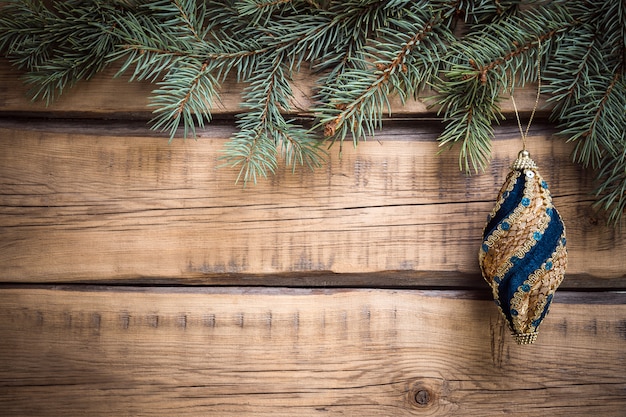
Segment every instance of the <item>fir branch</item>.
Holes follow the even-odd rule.
[[[195,0],[174,0],[173,3],[174,7],[179,11],[179,17],[182,21],[192,37],[198,42],[201,43],[204,41],[206,34],[201,32],[204,26],[204,18],[206,14],[206,4],[204,1],[198,2]]]
[[[546,72],[547,87],[546,91],[552,94],[550,101],[556,102],[552,115],[554,119],[559,120],[560,134],[577,143],[573,159],[585,166],[599,167],[604,152],[615,153],[614,142],[615,132],[610,132],[610,128],[623,112],[616,106],[605,107],[606,102],[613,94],[614,87],[625,71],[623,58],[626,42],[619,34],[625,30],[619,26],[624,14],[620,12],[615,3],[604,3],[593,13],[587,12],[579,17],[584,22],[576,32],[562,42],[564,51],[552,61]],[[609,129],[604,128],[607,122]]]
[[[614,91],[616,85],[624,75],[618,72],[611,77],[597,77],[593,82],[597,87],[606,86],[600,90],[590,91],[587,99],[583,105],[570,105],[568,115],[562,118],[560,135],[567,137],[569,141],[578,141],[573,156],[575,160],[585,166],[590,165],[595,168],[601,167],[601,162],[604,153],[617,154],[615,138],[625,131],[621,128],[616,128],[615,122],[621,119],[619,110],[615,112],[619,105],[606,106],[607,101],[611,99],[619,100]],[[607,110],[611,114],[606,114]],[[622,110],[626,109],[623,105]]]
[[[433,42],[429,39],[435,33],[444,40],[447,35],[446,28],[442,27],[440,14],[431,15],[423,9],[422,5],[417,5],[411,10],[406,10],[396,19],[388,18],[388,27],[377,29],[377,39],[372,45],[364,47],[364,56],[370,60],[359,60],[361,64],[338,73],[334,84],[328,84],[321,88],[320,96],[325,102],[318,110],[320,124],[324,125],[325,135],[341,141],[350,133],[355,142],[374,134],[374,130],[381,126],[383,113],[385,108],[390,112],[389,96],[398,94],[403,102],[409,97],[413,97],[437,71],[437,65],[431,65],[438,61],[443,43]]]
[[[442,13],[442,17],[446,20],[449,20],[454,28],[458,20],[462,21],[471,28],[475,25],[479,25],[494,22],[517,12],[517,8],[522,0],[430,0],[434,13]]]
[[[622,2],[591,1],[583,7],[577,3],[570,4],[570,12],[581,24],[561,40],[559,53],[549,62],[545,75],[547,83],[545,91],[552,94],[550,100],[554,105],[551,117],[558,122],[558,135],[576,143],[572,158],[584,166],[591,166],[599,171],[596,191],[599,205],[609,211],[609,222],[619,224],[624,210],[626,179],[625,145],[626,141],[626,92],[624,85],[626,70],[626,8]]]
[[[137,12],[126,13],[118,18],[116,23],[116,34],[120,39],[120,45],[117,51],[109,55],[108,59],[112,61],[124,60],[118,75],[125,73],[129,68],[134,68],[131,79],[156,81],[172,67],[177,65],[179,59],[193,59],[202,60],[202,48],[204,41],[197,35],[202,30],[203,20],[194,22],[195,28],[187,16],[200,14],[189,10],[197,2],[188,0],[184,4],[162,0],[155,3],[141,5]]]
[[[304,15],[297,17],[278,17],[266,26],[259,28],[260,33],[260,42],[275,53],[283,55],[287,60],[292,71],[300,71],[302,63],[306,61],[310,63],[321,57],[326,57],[328,52],[337,48],[332,42],[335,35],[335,26],[328,16],[322,15]]]
[[[306,2],[295,0],[244,0],[236,2],[236,7],[240,16],[250,18],[253,25],[266,25],[275,13],[280,13],[286,6],[290,6],[294,12],[297,10],[299,5]]]
[[[556,4],[549,8],[540,7],[508,16],[493,23],[480,26],[479,30],[466,35],[462,42],[455,42],[450,48],[446,60],[449,66],[435,84],[437,92],[434,102],[440,106],[439,114],[443,114],[445,128],[439,139],[441,147],[448,148],[461,141],[458,165],[467,172],[484,170],[491,157],[491,140],[493,136],[493,123],[503,119],[499,106],[500,96],[509,89],[537,79],[538,44],[542,44],[542,56],[548,56],[551,52],[553,41],[579,24],[568,14],[566,9]]]
[[[350,9],[339,7],[333,2],[327,13],[321,15],[329,18],[329,22],[325,25],[325,31],[316,35],[309,49],[315,53],[311,58],[316,72],[325,74],[317,81],[316,85],[323,86],[337,84],[342,74],[350,69],[367,69],[365,48],[368,39],[372,37],[372,33],[377,31],[381,23],[385,21],[389,8],[382,8],[369,5],[353,5]],[[317,98],[321,102],[327,103],[329,97],[325,97],[321,91]]]
[[[579,102],[584,95],[581,87],[590,76],[589,67],[604,67],[603,54],[599,51],[599,39],[587,30],[582,26],[572,32],[572,36],[562,42],[560,46],[562,52],[554,57],[544,73],[544,80],[549,81],[543,90],[551,94],[548,100],[553,105],[552,118],[558,120],[566,117],[571,106]],[[563,73],[569,74],[569,77],[561,77]]]
[[[0,22],[0,49],[11,58],[12,62],[26,71],[24,78],[32,87],[29,93],[34,99],[43,99],[48,105],[67,87],[75,85],[78,81],[90,78],[107,66],[106,56],[114,50],[117,39],[112,30],[115,23],[115,17],[120,11],[119,2],[76,1],[54,2],[54,10],[50,10],[40,1],[30,1],[11,3],[3,7]]]
[[[51,34],[45,36],[46,29],[56,18],[52,12],[39,0],[26,0],[10,2],[0,5],[0,52],[9,58],[13,64],[19,68],[28,70],[47,60],[50,55],[52,48],[57,40]]]
[[[215,78],[211,74],[209,65],[205,62],[201,62],[197,60],[179,60],[176,66],[171,68],[163,80],[158,83],[159,87],[153,93],[153,98],[150,106],[156,107],[155,117],[152,121],[154,129],[169,131],[170,139],[174,137],[182,122],[184,132],[184,137],[195,136],[195,126],[203,127],[205,122],[210,121],[211,117],[210,111],[214,99],[218,96]]]
[[[245,184],[251,181],[256,182],[259,176],[266,177],[269,172],[274,173],[277,167],[277,154],[280,152],[287,162],[295,167],[297,163],[311,167],[315,167],[321,165],[322,155],[318,147],[319,143],[308,130],[285,119],[282,113],[290,109],[289,101],[293,94],[290,85],[291,75],[282,55],[259,61],[256,75],[250,79],[250,86],[246,88],[244,106],[251,110],[239,116],[239,130],[226,146],[223,159],[228,166],[241,168],[236,182],[241,180]]]

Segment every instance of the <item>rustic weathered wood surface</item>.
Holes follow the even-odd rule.
[[[567,225],[570,260],[567,276],[535,345],[517,347],[507,330],[477,269],[477,250],[485,218],[521,142],[512,117],[496,131],[493,162],[486,173],[469,177],[459,172],[456,151],[436,155],[439,125],[418,101],[394,110],[394,117],[373,141],[345,147],[342,158],[331,147],[327,165],[313,173],[281,167],[276,176],[245,188],[234,184],[237,172],[220,166],[221,149],[234,130],[232,114],[238,112],[239,86],[226,85],[221,106],[213,110],[219,120],[200,132],[198,140],[173,140],[147,129],[149,85],[110,79],[114,69],[66,93],[52,108],[27,101],[18,74],[0,62],[0,416],[360,416],[623,416],[626,403],[626,294],[626,242],[623,232],[605,226],[605,217],[591,208],[594,174],[570,163],[571,145],[551,138],[552,126],[541,119],[531,130],[530,147]],[[309,116],[311,78],[296,79],[295,114]],[[530,88],[517,99],[527,111],[534,97]]]
[[[626,393],[626,294],[595,295],[562,292],[534,346],[516,346],[491,302],[476,299],[476,292],[446,291],[235,289],[112,288],[90,287],[85,288],[5,288],[0,290],[0,405],[5,415],[20,416],[300,416],[504,416],[623,416]]]
[[[176,141],[168,145],[167,140],[152,136],[143,128],[123,131],[118,123],[86,131],[83,123],[73,126],[22,121],[0,121],[0,181],[3,185],[0,208],[1,262],[5,281],[26,282],[112,280],[133,278],[184,279],[198,283],[237,284],[240,274],[324,273],[317,285],[349,284],[333,274],[402,271],[399,275],[387,274],[369,285],[420,285],[419,277],[410,273],[427,273],[429,285],[482,285],[476,260],[481,231],[509,165],[520,144],[514,127],[499,129],[494,148],[495,159],[488,173],[468,177],[459,171],[454,151],[438,156],[434,128],[417,125],[397,126],[381,133],[378,140],[346,148],[341,159],[332,148],[327,166],[314,172],[293,173],[286,167],[277,176],[246,188],[235,184],[236,171],[216,168],[224,140],[233,132],[231,126],[211,126],[198,141]],[[531,138],[533,155],[551,184],[555,201],[568,226],[570,258],[568,286],[610,286],[610,279],[624,284],[626,265],[624,240],[619,232],[606,227],[590,208],[590,176],[568,161],[569,148],[561,141],[546,140],[535,132]],[[459,274],[451,283],[445,276],[437,282],[432,281],[434,271]],[[297,284],[291,275],[287,281],[273,278],[278,284]]]

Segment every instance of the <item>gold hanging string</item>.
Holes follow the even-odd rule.
[[[536,99],[525,131],[523,130],[518,110],[513,94],[513,87],[514,77],[512,77],[511,84],[511,98],[513,105],[520,133],[522,140],[523,150],[526,151],[526,142],[527,136],[535,114],[540,99],[541,83],[541,40],[539,37],[538,40],[537,76],[538,83]]]

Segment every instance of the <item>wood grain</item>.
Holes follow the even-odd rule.
[[[0,405],[4,416],[238,416],[248,415],[261,416],[467,416],[622,416],[626,405],[626,381],[624,377],[626,346],[626,293],[600,298],[588,293],[562,293],[565,303],[556,300],[535,345],[516,346],[491,301],[481,300],[482,293],[457,291],[230,289],[122,288],[101,287],[3,288],[0,292]]]
[[[458,171],[456,151],[437,155],[436,126],[412,123],[385,129],[375,140],[360,144],[356,149],[347,146],[341,159],[332,147],[327,165],[318,171],[291,173],[289,168],[281,167],[277,175],[254,186],[235,185],[236,171],[217,168],[224,141],[233,131],[230,124],[213,126],[196,141],[168,141],[133,125],[116,123],[88,128],[82,122],[71,128],[62,124],[4,120],[0,126],[0,266],[3,282],[43,282],[143,280],[231,285],[262,283],[267,285],[482,286],[476,255],[484,222],[506,173],[520,146],[515,125],[499,128],[494,146],[494,160],[487,173],[469,177]],[[621,287],[626,281],[625,239],[621,232],[604,226],[604,220],[590,209],[591,175],[569,162],[569,145],[549,139],[550,127],[537,125],[530,138],[533,155],[550,185],[567,227],[570,261],[565,287]],[[364,282],[363,273],[374,274]],[[304,274],[309,280],[297,281]]]
[[[151,94],[156,86],[148,82],[129,82],[129,77],[125,75],[115,77],[119,67],[112,65],[89,80],[79,82],[74,88],[68,89],[50,106],[46,107],[45,102],[34,102],[29,99],[28,88],[20,78],[22,73],[11,66],[6,59],[0,59],[0,112],[17,114],[21,113],[36,114],[57,117],[112,117],[124,119],[134,118],[147,119],[152,117],[153,108],[148,106]],[[292,114],[310,115],[314,100],[314,88],[318,75],[305,72],[293,74],[291,109]],[[226,81],[220,88],[220,100],[215,102],[211,112],[217,118],[228,116],[241,111],[241,94],[245,85],[232,79]],[[404,104],[396,97],[391,97],[390,103],[393,114],[398,117],[421,115],[435,116],[437,108],[428,108],[428,104],[420,100],[408,100]],[[516,101],[521,113],[530,112],[535,102],[536,94],[536,85],[529,85],[516,91]],[[501,103],[503,113],[513,113],[512,102],[506,96]],[[542,99],[539,112],[545,114],[551,107]],[[428,97],[434,94],[427,90],[422,96]]]

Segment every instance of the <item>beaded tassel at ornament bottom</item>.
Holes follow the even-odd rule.
[[[518,344],[530,344],[536,340],[538,327],[547,314],[555,292],[563,279],[567,261],[565,226],[559,214],[553,205],[548,185],[542,178],[528,152],[524,150],[518,156],[499,193],[495,207],[489,216],[483,235],[483,241],[479,253],[479,261],[483,276],[492,289],[494,300],[507,321],[515,339]]]

